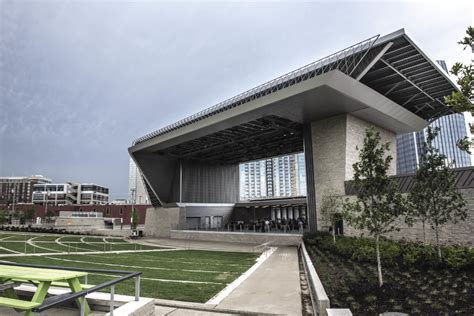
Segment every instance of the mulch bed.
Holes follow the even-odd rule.
[[[377,315],[384,312],[401,312],[413,315],[474,315],[474,271],[457,271],[445,269],[440,270],[434,269],[403,268],[399,266],[384,267],[382,262],[384,281],[384,285],[381,289],[378,284],[376,265],[369,263],[363,263],[344,258],[325,250],[320,250],[314,245],[308,245],[308,251],[330,299],[331,308],[350,308],[354,315]]]

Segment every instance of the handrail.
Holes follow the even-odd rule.
[[[41,268],[62,270],[97,273],[118,274],[125,274],[125,275],[116,279],[105,282],[88,289],[85,289],[79,292],[73,293],[68,293],[45,299],[41,305],[32,309],[33,312],[42,312],[53,307],[87,295],[107,287],[112,287],[119,283],[132,278],[135,278],[135,301],[139,301],[139,288],[141,272],[137,272],[122,270],[92,269],[56,266],[29,264],[16,263],[0,261],[0,265],[19,266],[24,267]]]

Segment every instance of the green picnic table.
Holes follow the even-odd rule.
[[[0,284],[4,284],[8,282],[19,282],[30,283],[36,285],[37,289],[31,301],[27,301],[19,299],[12,286],[3,290],[4,296],[0,296],[0,306],[8,307],[23,310],[25,311],[25,316],[33,315],[31,309],[40,306],[43,302],[51,285],[67,285],[73,293],[81,291],[82,287],[79,278],[87,275],[88,273],[84,272],[50,269],[37,268],[5,265],[0,265]],[[86,315],[90,313],[90,308],[85,300],[84,305],[84,311]],[[76,303],[80,306],[81,300],[86,298],[76,298]]]

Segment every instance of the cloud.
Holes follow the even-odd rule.
[[[0,15],[0,175],[42,173],[56,181],[79,180],[110,186],[113,196],[127,196],[128,160],[127,148],[135,138],[166,125],[291,70],[376,34],[383,34],[404,27],[432,59],[446,59],[449,64],[465,55],[456,43],[472,19],[472,3],[396,2],[306,2],[270,3],[266,2],[220,3],[201,2],[191,3],[139,2],[25,1],[1,1]]]

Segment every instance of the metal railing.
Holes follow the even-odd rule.
[[[140,277],[143,272],[137,272],[121,270],[91,269],[68,267],[28,264],[24,264],[7,262],[0,261],[0,265],[5,265],[49,269],[86,272],[91,273],[116,274],[124,276],[119,277],[119,278],[96,285],[93,287],[74,293],[67,293],[47,298],[43,301],[43,304],[32,309],[32,312],[39,313],[49,309],[76,299],[80,299],[80,315],[85,316],[85,303],[86,301],[85,296],[105,288],[110,287],[110,304],[109,302],[110,315],[113,316],[114,305],[115,285],[129,279],[134,278],[135,284],[135,301],[139,301],[140,295]],[[85,277],[85,282],[87,285],[87,274]]]
[[[167,126],[134,140],[133,145],[141,143],[160,135],[168,133],[179,128],[224,111],[228,109],[272,93],[287,87],[314,77],[331,70],[338,69],[348,75],[352,75],[380,35],[376,35],[323,58],[320,59],[274,79],[217,104]]]

